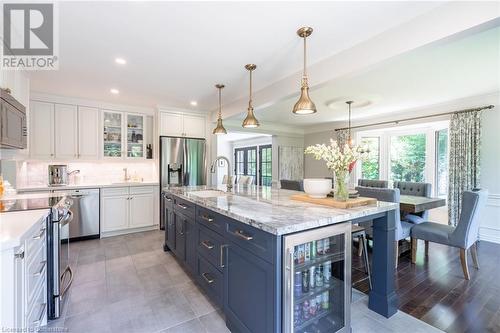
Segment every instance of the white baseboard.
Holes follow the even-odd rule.
[[[500,244],[500,194],[490,193],[488,199],[484,212],[482,215],[482,219],[480,224],[479,233],[479,239]]]
[[[152,225],[154,226],[150,226],[135,228],[133,228],[118,230],[103,232],[101,232],[100,237],[103,238],[121,235],[146,231],[159,230],[159,225]]]

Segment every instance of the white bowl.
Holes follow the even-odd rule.
[[[332,188],[332,179],[311,178],[309,179],[304,179],[303,183],[304,187],[304,191],[312,198],[326,198],[327,194],[331,192]]]

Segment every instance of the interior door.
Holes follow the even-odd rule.
[[[73,159],[77,158],[77,137],[78,133],[77,126],[78,115],[77,114],[77,106],[61,104],[55,104],[55,150],[56,158],[63,159]]]

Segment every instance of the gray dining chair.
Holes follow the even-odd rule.
[[[438,243],[459,248],[462,268],[465,279],[469,281],[470,277],[467,262],[467,251],[470,247],[474,266],[479,269],[477,253],[477,244],[479,228],[479,220],[481,213],[485,206],[488,194],[488,190],[477,190],[473,191],[464,191],[462,197],[462,202],[459,220],[456,227],[432,222],[424,222],[413,227],[411,232],[412,244],[412,263],[416,263],[417,245],[418,239],[426,241],[425,254],[428,255],[428,242]]]
[[[280,182],[281,189],[295,190],[298,191],[304,191],[303,185],[303,181],[301,180],[289,180],[281,179]]]
[[[432,197],[432,185],[429,183],[419,182],[415,182],[395,181],[393,187],[400,190],[401,195],[407,195],[427,197]],[[408,214],[404,215],[404,220],[412,223],[417,224],[424,222],[428,220],[429,211],[428,210],[418,213]]]
[[[381,188],[388,188],[388,181],[384,180],[378,180],[362,179],[358,179],[358,186],[370,187]]]
[[[400,202],[400,193],[399,189],[394,189],[374,188],[358,186],[356,189],[362,197],[366,197],[375,198],[379,201],[382,201],[398,203]],[[406,221],[401,221],[399,211],[399,207],[398,205],[396,216],[396,230],[394,243],[395,249],[395,267],[397,268],[398,264],[399,250],[399,241],[406,238],[410,237],[411,229],[415,225]],[[364,222],[359,225],[366,227],[370,226],[372,222]],[[367,228],[367,234],[371,236],[372,231],[371,228]]]

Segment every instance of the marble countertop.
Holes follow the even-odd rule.
[[[50,213],[50,209],[42,209],[38,210],[18,211],[12,212],[0,213],[0,251],[2,251],[19,246],[23,243],[26,237],[34,232],[34,228],[37,228],[37,222],[46,217]]]
[[[52,190],[56,190],[58,191],[67,189],[69,190],[74,189],[105,188],[122,187],[145,186],[156,186],[160,184],[156,181],[146,181],[142,182],[127,182],[105,183],[90,183],[72,184],[64,186],[59,186],[37,185],[30,185],[17,189],[18,192],[43,191]]]
[[[301,192],[264,187],[235,185],[230,193],[221,193],[217,196],[202,197],[195,195],[195,191],[210,190],[216,190],[226,192],[226,185],[219,186],[173,187],[166,187],[162,189],[189,201],[239,221],[275,235],[281,235],[329,225],[396,209],[398,205],[394,203],[384,202],[348,209],[340,209],[291,200],[290,196]]]

